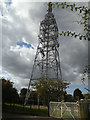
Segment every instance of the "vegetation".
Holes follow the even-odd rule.
[[[81,99],[84,99],[84,97],[81,91],[81,89],[80,91],[78,87],[76,90],[75,88],[73,95],[75,100],[77,101]]]
[[[48,110],[46,109],[40,109],[34,108],[30,109],[30,107],[25,106],[18,104],[8,104],[10,103],[6,104],[7,103],[3,104],[3,113],[11,113],[20,114],[27,115],[40,116],[48,116]]]
[[[65,97],[65,102],[74,102],[75,101],[73,96],[70,94],[66,94]]]
[[[52,4],[54,9],[55,7],[65,9],[70,9],[72,11],[79,13],[80,19],[80,21],[77,21],[77,23],[82,25],[84,28],[83,30],[85,35],[83,35],[83,34],[70,31],[61,31],[63,32],[59,33],[60,37],[61,35],[75,37],[75,38],[79,38],[80,40],[84,39],[85,40],[90,40],[89,36],[89,32],[90,26],[88,24],[89,16],[90,12],[90,8],[89,10],[87,6],[76,6],[76,4],[75,3],[71,4],[70,4],[66,2],[61,2],[63,3],[57,2],[53,3]],[[49,2],[48,6],[50,4]]]
[[[66,89],[70,83],[66,82],[60,83],[63,81],[61,80],[55,80],[55,81],[48,78],[46,80],[45,77],[43,77],[41,78],[34,83],[32,85],[35,90],[36,90],[37,94],[37,96],[38,96],[41,101],[42,99],[42,104],[45,105],[49,106],[48,105],[49,101],[61,101],[62,99],[63,96],[64,98],[65,93],[64,89],[65,91]],[[63,87],[63,91],[62,89]]]
[[[44,105],[48,105],[49,101],[61,101],[61,94],[63,94],[66,102],[68,101],[69,102],[76,101],[81,99],[88,98],[88,94],[83,95],[81,91],[78,88],[74,90],[73,97],[71,94],[67,94],[66,91],[65,91],[69,84],[69,83],[66,82],[62,84],[64,91],[61,90],[61,86],[60,84],[61,80],[53,81],[49,79],[46,80],[48,81],[44,81],[44,78],[40,78],[37,82],[33,84],[33,89],[34,87],[35,91],[31,91],[31,95],[29,103],[35,105],[39,104],[37,103]],[[3,113],[12,113],[29,115],[44,116],[48,116],[48,110],[46,109],[40,109],[27,107],[23,106],[24,101],[27,90],[26,88],[22,88],[19,96],[17,89],[15,88],[13,88],[13,83],[9,80],[1,79],[2,81],[2,95],[3,109]],[[69,31],[63,31],[60,33],[59,34],[60,36],[64,35],[65,36],[69,36],[73,37],[78,38],[81,40],[83,39],[86,40],[90,40],[89,36],[89,32],[90,26],[89,27],[88,22],[89,18],[88,15],[90,11],[87,7],[83,6],[81,6],[77,7],[75,3],[71,5],[65,2],[63,3],[53,3],[53,8],[57,7],[57,8],[61,7],[62,9],[66,8],[70,8],[72,12],[73,11],[79,11],[81,18],[81,20],[77,22],[79,23],[77,24],[82,24],[84,27],[84,35],[83,35],[80,33],[73,32],[68,30]],[[84,78],[82,79],[83,81],[84,82],[86,74],[88,76],[89,71],[90,69],[90,65],[87,65],[85,68],[84,73],[83,71]],[[90,90],[86,88],[86,90],[90,92]],[[17,103],[19,104],[16,104]]]
[[[83,94],[83,95],[85,99],[85,100],[90,99],[90,94],[89,93],[87,94]]]
[[[79,24],[83,26],[83,34],[79,33],[76,32],[78,31],[74,31],[74,32],[69,30],[67,31],[63,31],[59,33],[58,33],[61,37],[62,35],[65,36],[70,36],[75,38],[79,38],[81,40],[86,40],[90,41],[90,26],[89,22],[90,18],[90,10],[88,6],[80,5],[82,6],[77,6],[76,3],[72,3],[72,4],[68,2],[53,2],[52,4],[53,8],[58,7],[56,8],[69,9],[73,12],[73,11],[76,12],[77,12],[78,16],[79,14],[80,20],[77,21],[77,24]],[[89,81],[90,77],[90,65],[88,65],[90,64],[86,65],[84,71],[83,70],[83,75],[82,82],[85,83],[86,75]],[[84,88],[89,92],[90,92],[90,89],[88,88]],[[49,1],[48,6],[50,3]]]
[[[86,99],[88,95],[85,95],[83,96],[82,92],[78,89],[75,89],[73,96],[71,94],[67,94],[66,91],[65,91],[69,84],[70,83],[65,82],[62,84],[64,91],[62,91],[60,82],[62,81],[60,80],[55,81],[48,79],[45,81],[44,82],[44,78],[40,78],[37,82],[33,84],[34,91],[31,91],[31,95],[29,103],[36,105],[39,103],[40,104],[44,105],[48,105],[49,101],[61,101],[61,94],[63,94],[65,101],[70,101],[68,102],[75,101],[85,98],[83,97],[85,96]],[[13,83],[9,80],[1,79],[2,81],[2,92],[3,92],[2,96],[3,108],[3,112],[19,113],[23,114],[36,115],[42,115],[47,116],[48,112],[47,109],[37,109],[33,108],[31,109],[27,107],[25,107],[21,105],[16,104],[16,103],[23,104],[24,102],[25,97],[27,90],[26,88],[22,88],[19,95],[16,88],[13,88]],[[89,36],[89,32],[90,26],[88,25],[89,15],[87,14],[90,14],[90,9],[87,8],[89,7],[81,6],[76,6],[76,4],[75,3],[71,4],[67,4],[66,2],[61,3],[55,2],[57,3],[52,3],[54,9],[56,6],[57,8],[61,7],[62,9],[67,8],[65,9],[69,8],[72,11],[78,12],[81,18],[81,20],[79,21],[77,21],[77,23],[83,25],[84,30],[83,28],[84,33],[83,35],[74,31],[74,32],[67,30],[69,31],[63,31],[60,33],[59,34],[60,36],[64,35],[65,36],[70,36],[75,38],[79,38],[80,40],[84,39],[85,40],[90,40]],[[86,76],[89,72],[89,69],[90,65],[87,65],[83,73],[84,77],[82,80],[84,81],[85,79],[85,74]],[[86,88],[89,92],[90,90]]]
[[[13,88],[13,83],[9,81],[11,80],[9,80],[1,79],[2,81],[2,94],[3,92],[2,97],[2,102],[5,103],[5,102],[10,103],[18,103],[19,101],[19,96],[16,88]]]
[[[20,99],[20,103],[24,104],[26,94],[27,90],[26,88],[22,88],[20,92],[20,97],[19,95]]]
[[[44,116],[48,116],[48,110],[49,108],[48,109],[45,107],[41,108],[40,106],[38,108],[38,105],[47,106],[46,105],[48,106],[49,101],[58,101],[59,98],[59,101],[62,93],[62,91],[60,89],[56,89],[58,88],[60,84],[60,80],[55,82],[49,79],[49,80],[45,82],[45,81],[41,79],[43,78],[40,78],[37,83],[36,82],[33,86],[35,89],[35,91],[33,91],[32,90],[30,99],[29,104],[30,106],[25,106],[24,107],[23,103],[27,89],[26,88],[22,88],[20,92],[20,93],[19,95],[16,89],[17,88],[13,88],[13,83],[8,80],[2,79],[2,95],[3,93],[2,97],[3,101],[2,112],[5,113],[23,114],[32,115]],[[75,97],[74,98],[71,94],[67,94],[65,90],[64,93],[63,91],[65,101],[68,102],[72,102],[77,100],[77,96],[79,96],[79,99],[82,99],[81,94],[83,97],[82,92],[79,91],[81,90],[76,90],[75,89],[74,94]],[[69,83],[65,82],[63,85],[63,88],[66,89],[68,87]],[[36,104],[36,107],[33,107],[33,105],[35,106]],[[12,91],[15,90],[14,92]],[[39,102],[38,100],[39,97]],[[14,99],[13,97],[14,95]],[[31,104],[32,106],[31,108]]]

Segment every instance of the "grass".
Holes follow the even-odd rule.
[[[56,110],[56,111],[51,113],[52,116],[58,118],[62,117],[61,116],[61,110]],[[65,111],[63,114],[63,118],[72,118],[72,117],[69,111]],[[76,118],[78,118],[78,113],[77,112],[73,112],[72,115]]]
[[[28,106],[23,106],[19,104],[9,104],[5,103],[4,105],[3,103],[3,107],[2,112],[5,113],[10,113],[21,114],[26,115],[39,116],[48,116],[48,110],[46,108],[42,108],[38,109],[38,108],[33,106],[30,110],[30,107]]]

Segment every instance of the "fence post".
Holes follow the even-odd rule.
[[[38,102],[38,109],[40,109],[40,105],[39,96],[38,94],[37,104]]]
[[[90,98],[88,101],[88,119],[90,120]]]
[[[80,117],[79,115],[80,119],[81,120],[89,120],[89,101],[87,100],[83,100],[79,102],[79,107]]]
[[[80,113],[80,101],[78,101],[78,118],[80,119],[81,118]]]
[[[61,119],[63,117],[62,112],[63,108],[62,110],[62,101],[61,104]]]
[[[48,96],[48,116],[50,116],[49,111],[49,106],[50,100]]]

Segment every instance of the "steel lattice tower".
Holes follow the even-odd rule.
[[[41,20],[40,27],[40,32],[38,37],[39,39],[39,43],[38,45],[36,54],[33,67],[32,70],[30,81],[28,87],[27,93],[26,96],[24,105],[25,104],[26,104],[30,95],[30,90],[31,82],[34,80],[36,80],[44,75],[46,79],[48,76],[48,78],[56,80],[54,79],[60,79],[62,78],[60,65],[59,52],[58,34],[58,29],[56,21],[52,12],[52,3],[49,3],[48,10],[46,11],[48,11],[46,15],[45,14],[45,18],[42,22]],[[35,74],[35,72],[37,68],[37,72]],[[36,78],[35,76],[36,74]],[[37,73],[38,72],[40,73]]]

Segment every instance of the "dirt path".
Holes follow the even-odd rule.
[[[62,120],[60,119],[48,117],[35,116],[23,115],[9,114],[3,114],[3,119],[1,120]]]

